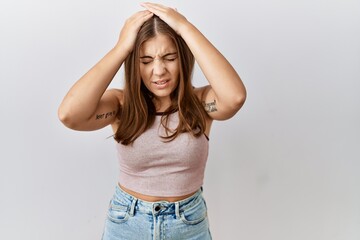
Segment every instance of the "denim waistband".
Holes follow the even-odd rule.
[[[119,201],[130,206],[129,210],[129,214],[133,217],[135,210],[146,214],[153,215],[158,215],[175,214],[180,219],[180,212],[184,211],[189,208],[190,208],[197,203],[203,199],[202,196],[203,189],[202,187],[195,193],[191,196],[185,199],[175,202],[162,201],[152,202],[148,202],[137,198],[121,189],[117,184],[116,186],[115,193],[114,197]]]

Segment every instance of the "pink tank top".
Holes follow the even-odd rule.
[[[166,142],[159,136],[165,136],[165,128],[160,124],[162,116],[156,115],[154,125],[147,130],[134,141],[132,145],[128,145],[116,144],[120,169],[119,182],[124,187],[136,192],[146,195],[167,197],[182,196],[196,191],[203,185],[204,173],[208,155],[209,144],[206,136],[195,137],[190,133],[183,133],[170,142]],[[169,125],[170,129],[175,129],[178,124],[178,111],[169,115]]]

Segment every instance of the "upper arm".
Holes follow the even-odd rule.
[[[112,89],[105,91],[98,104],[96,109],[92,115],[87,119],[76,126],[72,128],[76,130],[86,131],[90,131],[100,129],[111,124],[115,122],[117,118],[117,115],[120,109],[123,95],[121,90],[117,89]]]
[[[234,104],[235,108],[234,106],[233,108],[231,104],[225,104],[218,99],[214,91],[210,85],[208,85],[203,87],[194,89],[195,93],[200,100],[204,107],[209,117],[214,120],[225,120],[230,118],[235,115],[237,111],[242,107],[237,104]],[[234,103],[237,101],[234,98]]]

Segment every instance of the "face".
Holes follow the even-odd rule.
[[[147,89],[154,94],[156,103],[158,103],[162,106],[166,105],[170,103],[170,94],[174,91],[178,84],[179,78],[179,64],[178,55],[175,44],[170,37],[162,34],[157,34],[156,36],[144,42],[140,49],[140,74],[143,82]]]

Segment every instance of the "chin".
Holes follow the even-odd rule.
[[[154,91],[156,92],[152,92],[155,97],[158,98],[163,98],[170,97],[170,96],[172,92],[170,91],[164,92],[160,92]]]

